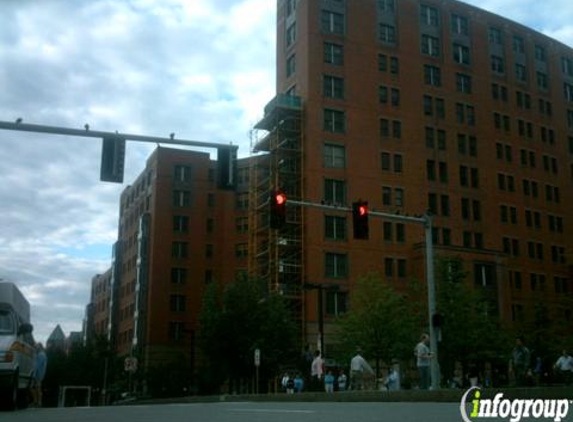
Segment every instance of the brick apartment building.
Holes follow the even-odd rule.
[[[261,278],[292,301],[295,317],[302,322],[304,340],[314,345],[318,337],[318,293],[322,294],[327,335],[331,318],[347,309],[349,292],[356,278],[373,271],[399,290],[414,280],[425,280],[422,228],[371,218],[369,240],[354,240],[349,213],[288,206],[286,227],[278,231],[269,229],[268,199],[271,189],[284,188],[288,198],[348,206],[357,199],[367,200],[371,209],[413,215],[433,212],[436,255],[462,258],[471,283],[490,292],[504,321],[516,324],[531,317],[536,302],[547,304],[553,318],[571,320],[572,309],[561,299],[572,294],[573,203],[568,198],[573,187],[573,49],[519,24],[457,1],[379,0],[277,0],[277,95],[265,108],[263,117],[257,124],[251,160],[238,160],[237,191],[217,190],[214,164],[205,153],[158,148],[148,160],[145,170],[121,195],[119,230],[111,270],[95,286],[92,317],[98,333],[104,327],[119,354],[135,354],[145,366],[186,355],[196,362],[195,335],[203,288],[209,281],[228,282],[244,271]],[[106,295],[110,297],[107,305],[97,305]],[[331,337],[325,336],[327,356]]]
[[[218,189],[216,179],[216,162],[210,160],[209,154],[161,147],[156,149],[149,158],[145,168],[132,184],[123,191],[120,200],[118,240],[113,249],[112,268],[103,275],[94,277],[92,284],[92,299],[87,311],[87,332],[108,336],[118,356],[133,356],[138,358],[142,369],[178,360],[195,364],[198,358],[195,336],[204,286],[211,282],[228,283],[247,270],[248,197],[244,193],[248,187],[248,161],[238,160],[236,191]]]
[[[270,285],[285,292],[297,306],[307,341],[314,345],[318,333],[317,290],[304,290],[304,282],[325,286],[324,309],[327,321],[345,308],[352,283],[363,274],[374,271],[398,289],[412,279],[425,280],[422,228],[370,218],[370,240],[353,240],[350,214],[289,206],[288,225],[281,231],[270,230],[263,216],[265,193],[277,187],[285,190],[289,198],[348,206],[357,199],[367,200],[371,209],[413,215],[433,212],[436,255],[461,257],[472,282],[491,291],[502,319],[511,324],[531,317],[536,302],[547,304],[554,318],[571,320],[571,310],[561,299],[573,291],[571,264],[573,240],[573,202],[569,200],[573,184],[573,49],[529,28],[458,1],[383,0],[277,0],[277,95],[264,109],[253,151],[266,153],[265,159],[258,160],[251,178],[251,273],[268,279]]]

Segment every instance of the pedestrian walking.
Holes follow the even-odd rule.
[[[515,377],[515,381],[517,386],[526,386],[526,377],[530,364],[530,352],[528,348],[523,344],[523,340],[520,336],[516,338],[515,346],[512,352],[511,367],[513,371]]]
[[[556,370],[559,377],[564,383],[568,385],[572,383],[573,377],[573,357],[568,354],[567,350],[563,350],[562,354],[559,358],[554,365],[554,369]]]
[[[357,348],[356,354],[351,360],[350,364],[351,386],[351,390],[362,390],[364,387],[364,371],[374,376],[374,372],[370,366],[367,362],[361,355],[361,348]]]
[[[429,389],[431,380],[430,373],[430,367],[432,356],[430,351],[429,346],[430,339],[428,334],[422,334],[419,342],[416,346],[414,351],[417,359],[417,366],[420,376],[420,380],[419,389]]]

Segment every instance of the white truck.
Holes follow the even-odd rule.
[[[33,328],[30,322],[30,305],[15,284],[8,282],[0,282],[0,404],[10,409],[14,409],[27,398],[27,391],[32,385],[36,355],[34,339],[32,335]]]

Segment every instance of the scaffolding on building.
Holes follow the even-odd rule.
[[[287,196],[287,200],[303,200],[303,121],[302,103],[300,97],[279,94],[265,106],[263,118],[255,125],[251,142],[250,188],[249,193],[249,275],[265,282],[269,292],[279,292],[289,299],[295,319],[302,323],[303,307],[303,292],[302,288],[304,271],[303,212],[302,207],[287,207],[286,223],[284,227],[278,230],[270,228],[269,195],[272,190],[281,189]]]

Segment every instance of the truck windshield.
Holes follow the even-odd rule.
[[[10,334],[14,332],[14,326],[13,319],[10,313],[9,312],[0,310],[0,334]]]

